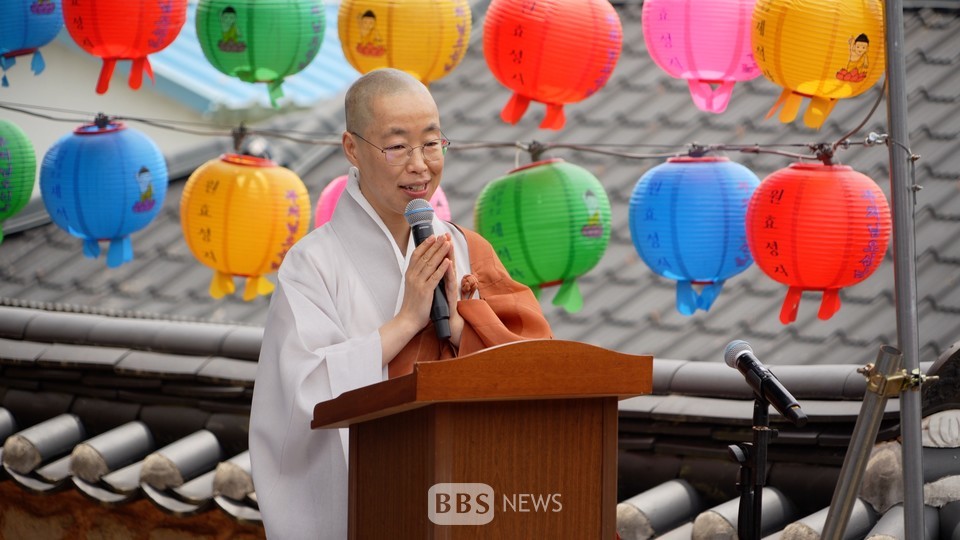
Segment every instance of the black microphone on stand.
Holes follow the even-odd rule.
[[[807,421],[807,417],[800,407],[799,403],[779,381],[755,356],[751,347],[745,340],[734,340],[727,345],[724,351],[724,358],[727,365],[739,370],[744,376],[756,395],[765,399],[783,416],[799,427],[803,427]]]
[[[411,227],[416,247],[434,234],[432,226],[432,222],[434,215],[434,210],[428,201],[421,199],[414,199],[409,202],[405,209],[404,216]],[[430,315],[430,319],[434,324],[437,336],[442,341],[447,340],[452,336],[449,324],[449,306],[445,292],[445,281],[442,277],[435,290]]]

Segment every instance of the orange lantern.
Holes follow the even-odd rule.
[[[545,129],[561,129],[565,122],[562,105],[583,100],[602,88],[612,74],[621,50],[622,32],[619,17],[608,0],[582,0],[576,1],[544,0],[535,2],[518,0],[492,0],[484,23],[483,50],[488,67],[499,82],[514,92],[501,114],[503,121],[513,124],[517,123],[533,100],[547,104],[547,112],[539,127]]]
[[[95,90],[101,95],[107,91],[117,60],[133,60],[129,81],[130,88],[137,89],[141,88],[144,71],[153,81],[153,73],[147,55],[164,49],[177,37],[186,19],[187,0],[141,0],[136,2],[121,0],[73,0],[63,3],[62,9],[66,27],[76,43],[89,54],[103,58],[103,64]]]
[[[839,99],[853,97],[865,92],[878,81],[884,69],[884,37],[883,6],[881,0],[757,0],[753,13],[752,40],[755,60],[766,78],[785,89],[767,115],[768,119],[782,106],[779,119],[787,124],[795,119],[804,97],[812,99],[804,116],[805,125],[818,130]]]
[[[338,15],[338,32],[345,57],[354,68],[364,74],[377,68],[390,67],[406,71],[426,84],[446,76],[460,63],[467,48],[471,31],[471,12],[468,0],[342,0]]]
[[[815,163],[794,163],[787,168],[774,172],[763,181],[754,193],[748,205],[746,216],[747,243],[755,262],[771,278],[789,287],[780,315],[783,324],[795,321],[802,292],[806,290],[822,291],[823,295],[818,317],[827,320],[840,308],[839,289],[856,284],[870,276],[881,263],[888,244],[891,225],[889,208],[884,194],[873,180],[847,166]]]
[[[194,171],[185,185],[181,201],[181,223],[187,244],[194,256],[215,272],[210,287],[211,297],[220,298],[235,291],[233,276],[247,277],[243,298],[248,301],[271,292],[275,286],[263,276],[277,270],[288,250],[307,232],[310,216],[309,196],[301,179],[292,171],[280,166],[268,159],[236,154],[228,154],[206,163]]]

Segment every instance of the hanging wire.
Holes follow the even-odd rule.
[[[884,81],[876,100],[868,113],[858,126],[848,132],[837,140],[833,145],[834,150],[839,146],[846,143],[847,140],[865,126],[877,109],[883,98],[886,93],[887,83],[887,78],[884,76]]]
[[[777,155],[799,160],[819,159],[827,163],[838,148],[846,149],[854,145],[873,146],[881,142],[889,143],[886,135],[871,133],[861,142],[852,142],[848,138],[861,129],[870,119],[882,100],[886,86],[885,80],[879,96],[868,114],[858,126],[833,143],[777,143],[745,145],[712,144],[706,145],[691,143],[684,145],[595,143],[591,144],[529,141],[500,142],[494,141],[471,141],[457,142],[450,148],[458,152],[484,148],[516,148],[515,167],[520,167],[520,152],[527,152],[534,162],[542,159],[543,154],[551,150],[560,149],[631,159],[664,159],[684,155],[699,157],[712,152],[736,151],[741,153]],[[112,119],[142,123],[153,127],[201,136],[215,136],[233,139],[235,148],[242,143],[243,137],[255,135],[288,140],[300,144],[327,146],[337,146],[341,144],[340,138],[329,134],[318,134],[288,130],[280,131],[272,129],[249,129],[241,122],[239,127],[231,129],[192,129],[185,126],[196,126],[209,127],[209,123],[118,115],[108,117]],[[0,101],[0,108],[54,121],[77,123],[89,123],[94,113],[54,107],[5,102]],[[662,149],[670,151],[645,153],[613,150],[617,148],[632,149],[641,148]],[[43,113],[36,110],[60,113],[82,115],[80,119],[59,117]],[[783,151],[777,148],[807,148],[810,154]],[[911,163],[920,158],[911,153],[908,147],[901,145],[911,156]]]

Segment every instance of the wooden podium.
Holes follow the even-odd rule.
[[[350,427],[349,486],[349,530],[351,539],[445,539],[490,538],[513,540],[532,538],[614,540],[615,535],[618,399],[649,393],[652,388],[652,357],[624,354],[581,343],[556,340],[535,340],[506,344],[453,360],[416,364],[413,373],[348,392],[315,406],[312,428]]]

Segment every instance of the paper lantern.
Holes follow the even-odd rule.
[[[129,86],[135,90],[141,87],[144,72],[153,82],[153,73],[147,55],[160,51],[172,43],[179,33],[186,19],[187,0],[141,0],[136,2],[127,0],[70,0],[63,3],[63,14],[69,34],[78,45],[89,54],[103,58],[103,63],[96,88],[96,93],[103,94],[108,90],[110,80],[118,60],[132,60],[129,78]]]
[[[344,55],[350,64],[362,74],[378,68],[390,67],[406,71],[426,84],[446,76],[459,64],[468,47],[471,30],[471,12],[468,0],[344,0],[340,3],[338,18],[338,32]]]
[[[320,50],[325,32],[325,12],[322,0],[200,0],[197,5],[196,28],[198,39],[205,57],[219,71],[249,83],[266,83],[271,103],[275,108],[283,95],[282,86],[284,78],[300,71],[309,65]]]
[[[761,74],[753,58],[750,37],[750,24],[755,0],[645,0],[642,10],[642,24],[644,40],[654,62],[671,76],[687,80],[691,96],[696,106],[706,112],[721,113],[726,109],[736,82],[750,80]]]
[[[37,76],[45,69],[45,63],[39,49],[54,39],[63,26],[63,19],[60,2],[51,0],[0,0],[0,53],[0,67],[3,71],[2,86],[7,87],[9,83],[5,72],[16,63],[16,57],[32,53],[31,70]]]
[[[347,185],[348,175],[343,175],[336,178],[327,185],[322,191],[317,201],[314,217],[314,228],[320,227],[331,219],[337,203]],[[436,191],[429,201],[434,210],[435,215],[442,220],[450,221],[452,219],[447,199],[441,187],[438,186]]]
[[[721,291],[725,280],[745,270],[753,263],[746,240],[745,217],[747,203],[759,183],[757,176],[744,166],[720,157],[681,157],[672,159],[647,171],[636,184],[629,205],[629,226],[634,245],[644,262],[657,274],[677,281],[676,304],[678,312],[691,316],[698,309],[708,310]],[[703,286],[698,293],[694,287]]]
[[[755,59],[765,77],[785,89],[767,115],[768,119],[782,106],[778,119],[786,123],[794,121],[805,96],[811,99],[803,118],[806,126],[816,129],[821,126],[839,99],[853,97],[865,92],[878,81],[884,70],[884,38],[883,5],[881,0],[757,0],[753,15],[752,39]]]
[[[561,285],[552,302],[571,312],[580,311],[584,301],[575,280],[598,263],[607,247],[611,231],[611,208],[606,194],[598,179],[585,169],[557,158],[530,164],[511,171],[507,175],[488,184],[480,193],[475,209],[475,224],[477,231],[491,243],[512,278],[530,287],[538,297],[542,286]]]
[[[488,67],[500,83],[514,92],[501,113],[501,119],[514,125],[523,116],[531,100],[546,103],[546,115],[539,126],[544,129],[561,129],[565,122],[563,105],[580,101],[592,95],[604,86],[611,75],[619,57],[622,43],[622,31],[619,17],[608,0],[584,0],[574,1],[552,0],[531,1],[519,0],[492,0],[484,22],[483,51]]]
[[[308,230],[310,211],[309,195],[301,179],[292,171],[268,159],[236,154],[227,154],[202,165],[190,176],[184,188],[180,205],[181,224],[188,247],[199,261],[215,271],[209,290],[211,297],[218,298],[235,292],[234,276],[247,278],[243,299],[248,301],[271,292],[275,286],[263,276],[278,269],[286,253]]]
[[[16,125],[4,120],[0,120],[0,223],[20,212],[30,200],[35,182],[37,162],[34,149],[26,134]],[[2,227],[0,228],[0,243],[3,239]]]
[[[812,163],[795,163],[768,176],[752,196],[746,214],[747,240],[752,255],[765,274],[789,287],[780,315],[783,324],[795,321],[802,292],[806,290],[823,291],[818,317],[828,320],[840,307],[839,289],[856,284],[870,276],[881,263],[888,244],[891,222],[888,204],[883,193],[873,180],[847,166]]]
[[[44,205],[55,223],[72,235],[82,239],[84,256],[97,259],[100,252],[99,241],[110,241],[106,262],[109,267],[116,267],[134,258],[129,235],[148,226],[162,207],[167,188],[168,174],[164,157],[154,142],[144,134],[121,123],[99,118],[96,123],[81,126],[59,140],[46,152],[41,165],[40,184]]]

